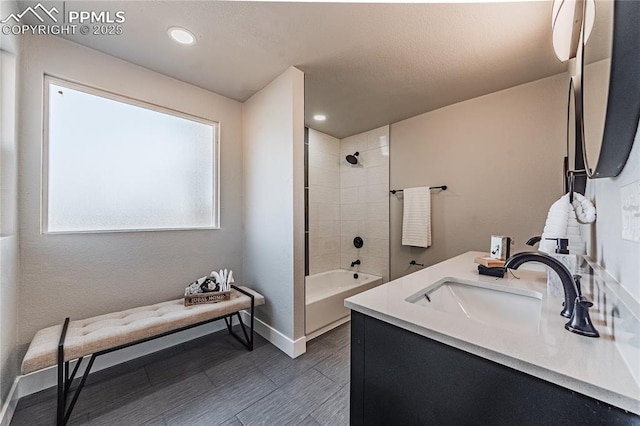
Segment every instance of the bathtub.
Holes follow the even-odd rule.
[[[354,271],[340,270],[334,270],[305,277],[306,321],[305,329],[308,340],[347,321],[350,316],[350,310],[344,306],[344,299],[382,284],[382,277],[358,272],[358,278],[354,279]]]

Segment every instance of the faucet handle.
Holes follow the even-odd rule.
[[[582,296],[578,296],[576,300],[576,304],[578,304],[585,308],[590,308],[595,304],[592,302],[584,296],[580,295]]]
[[[576,274],[572,276],[576,285],[577,293],[578,296],[582,296],[581,289],[581,275]]]
[[[574,333],[589,337],[593,337],[595,338],[599,337],[599,333],[592,324],[589,314],[589,308],[593,306],[593,303],[584,296],[580,296],[576,297],[573,313],[569,322],[565,323],[565,329]]]

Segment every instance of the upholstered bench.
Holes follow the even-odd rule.
[[[58,390],[57,425],[66,424],[89,374],[96,357],[101,355],[217,320],[224,319],[229,332],[251,351],[253,347],[254,307],[265,303],[264,297],[258,293],[247,288],[232,286],[230,300],[211,304],[204,304],[185,307],[183,299],[179,299],[80,320],[69,321],[66,317],[64,324],[50,327],[37,332],[31,343],[22,363],[22,373],[26,374],[48,367],[58,365]],[[83,375],[70,403],[67,405],[69,390],[84,357],[91,355]],[[238,311],[249,310],[250,318],[250,326],[248,332]],[[244,339],[237,335],[232,329],[234,314],[238,318]],[[71,360],[78,360],[72,374],[69,368]]]

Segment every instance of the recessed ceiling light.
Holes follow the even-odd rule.
[[[319,121],[324,121],[326,120],[326,116],[321,114],[318,114],[313,116],[314,120]]]
[[[181,44],[190,45],[194,44],[196,40],[194,35],[189,31],[184,28],[180,27],[169,27],[168,32],[169,36],[175,41]]]

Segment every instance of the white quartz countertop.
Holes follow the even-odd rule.
[[[590,311],[592,321],[600,334],[600,338],[589,338],[566,331],[563,326],[568,320],[560,315],[563,298],[547,294],[546,273],[521,269],[513,271],[520,279],[508,274],[508,278],[498,279],[478,274],[474,258],[487,254],[479,252],[468,252],[346,299],[345,306],[353,310],[470,353],[529,374],[640,415],[640,387],[617,347],[611,331],[607,328],[596,304]],[[484,325],[466,318],[427,308],[405,301],[410,296],[445,278],[457,278],[532,290],[542,293],[542,310],[537,334],[526,334]],[[583,288],[583,293],[593,301],[588,289]]]

